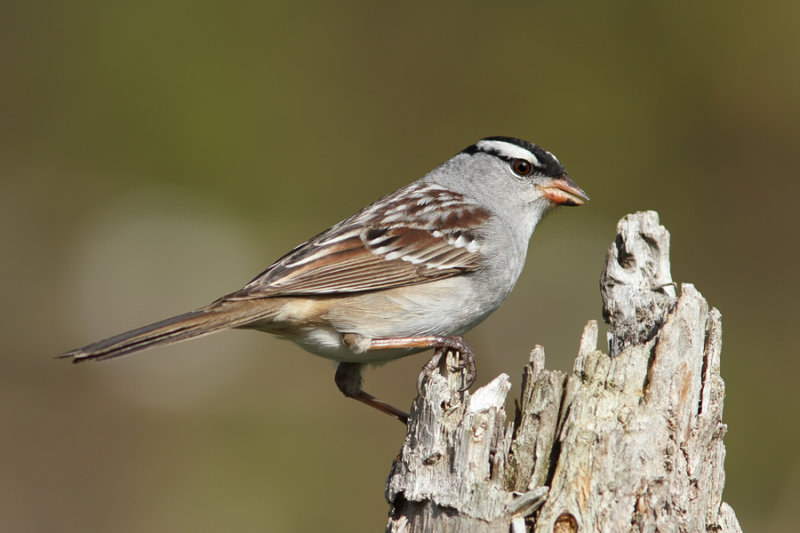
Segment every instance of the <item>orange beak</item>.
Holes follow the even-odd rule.
[[[574,206],[580,206],[585,204],[590,199],[586,194],[568,175],[565,174],[557,178],[552,179],[546,184],[538,187],[546,198],[557,205]]]

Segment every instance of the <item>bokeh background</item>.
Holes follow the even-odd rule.
[[[582,209],[561,209],[537,228],[524,276],[506,305],[468,337],[479,351],[479,385],[506,371],[519,391],[520,372],[532,344],[545,345],[549,367],[569,369],[585,321],[600,318],[599,273],[618,219],[629,212],[655,208],[672,234],[673,278],[694,284],[724,315],[723,375],[727,384],[726,497],[747,531],[790,531],[800,490],[798,372],[798,142],[800,138],[800,3],[485,2],[418,3],[362,2],[4,2],[0,4],[0,283],[3,305],[0,327],[0,530],[22,532],[378,531],[385,525],[384,481],[405,434],[400,424],[341,396],[333,383],[334,365],[262,333],[232,332],[111,362],[74,366],[51,357],[75,346],[202,305],[248,281],[286,250],[375,199],[415,179],[482,136],[511,135],[533,140],[557,154],[593,201]],[[366,389],[402,407],[410,405],[423,355],[367,372]]]

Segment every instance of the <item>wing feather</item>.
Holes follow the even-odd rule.
[[[299,246],[277,261],[242,289],[230,295],[225,299],[245,299],[277,296],[355,293],[417,284],[474,271],[481,266],[479,252],[480,227],[489,217],[488,211],[461,195],[436,185],[418,182],[379,200],[353,216]]]

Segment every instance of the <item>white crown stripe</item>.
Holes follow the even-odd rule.
[[[495,140],[480,140],[476,146],[481,150],[490,151],[494,151],[498,153],[503,157],[524,159],[530,161],[536,166],[542,166],[536,156],[528,150],[522,147],[505,141]]]

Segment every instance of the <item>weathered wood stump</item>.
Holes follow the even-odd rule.
[[[720,375],[721,317],[691,284],[683,284],[677,296],[669,268],[669,235],[654,211],[630,215],[619,221],[616,242],[610,247],[601,281],[605,318],[612,326],[608,341],[610,355],[597,350],[598,323],[590,321],[584,329],[572,373],[544,369],[544,350],[536,345],[524,370],[522,390],[513,423],[507,423],[504,405],[511,381],[504,373],[473,393],[457,391],[462,380],[453,354],[425,385],[424,395],[414,400],[407,438],[387,480],[386,496],[391,506],[387,532],[543,532],[700,531],[733,532],[741,531],[732,508],[722,501],[725,426],[722,422],[724,383]]]

